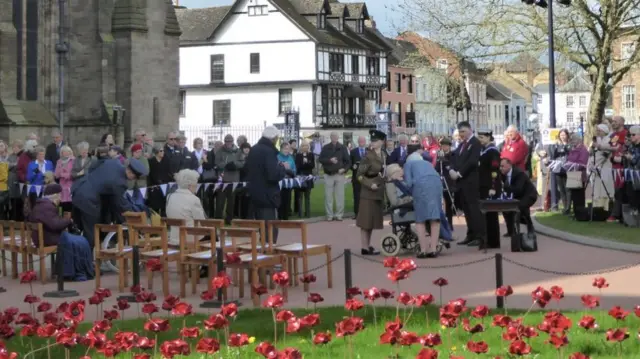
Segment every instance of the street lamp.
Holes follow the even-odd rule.
[[[549,128],[556,128],[556,119],[555,112],[556,114],[555,95],[555,65],[554,50],[553,27],[553,10],[552,5],[554,0],[522,0],[525,4],[537,6],[548,9],[547,13],[548,17],[548,41],[549,63],[549,83],[550,105]],[[555,0],[557,2],[562,5],[569,6],[571,5],[571,0]]]

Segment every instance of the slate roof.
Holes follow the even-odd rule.
[[[511,99],[501,92],[494,86],[494,82],[492,81],[487,81],[486,88],[486,93],[487,99],[490,99],[498,101],[508,101]]]
[[[508,99],[514,98],[512,99],[516,100],[524,100],[524,98],[520,96],[515,92],[511,90],[503,85],[495,81],[489,81],[491,80],[487,81],[487,86],[490,82],[492,86],[492,87],[499,92]],[[488,85],[487,88],[489,87]]]
[[[231,8],[231,6],[223,6],[219,7],[215,7],[195,9],[176,9],[176,13],[182,32],[180,39],[182,41],[204,41],[209,38]]]
[[[403,63],[409,56],[418,51],[415,45],[408,41],[401,40],[388,38],[386,39],[393,44],[394,48],[387,61],[389,65],[399,65]]]
[[[329,16],[332,17],[342,17],[346,9],[346,14],[348,18],[350,15],[347,8],[345,4],[334,2],[335,3],[330,3],[330,7],[331,11]]]
[[[505,64],[506,71],[519,73],[526,72],[529,65],[530,65],[534,73],[537,74],[547,69],[547,67],[539,61],[539,60],[529,53],[525,52],[525,53],[520,54]]]
[[[320,13],[321,9],[322,9],[325,2],[324,0],[289,0],[293,5],[299,14],[305,15],[306,14],[316,14]]]
[[[557,92],[575,93],[582,92],[590,92],[593,87],[592,83],[586,78],[582,75],[577,75],[574,77],[564,85],[558,88]]]

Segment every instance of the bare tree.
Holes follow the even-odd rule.
[[[571,6],[563,6],[554,0],[554,51],[588,73],[593,84],[587,132],[591,133],[593,128],[603,116],[608,95],[615,85],[636,65],[640,63],[640,47],[638,41],[640,30],[640,0],[572,0]],[[487,58],[500,59],[526,51],[546,51],[548,35],[546,10],[535,6],[529,6],[518,0],[401,0],[394,9],[401,14],[404,24],[436,41],[446,44],[466,44],[466,55],[472,58]],[[633,42],[636,46],[628,47],[629,51],[621,55],[621,42]]]

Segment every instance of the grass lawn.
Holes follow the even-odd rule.
[[[565,359],[575,352],[582,352],[593,359],[638,358],[640,351],[640,343],[637,337],[640,320],[632,313],[624,320],[617,322],[604,311],[590,311],[590,315],[595,316],[600,328],[587,331],[578,325],[583,312],[566,312],[572,323],[567,335],[568,343],[561,352],[545,342],[550,336],[538,330],[538,336],[526,340],[532,348],[531,354],[525,357],[542,359],[553,358]],[[433,348],[440,352],[439,358],[449,358],[449,354],[458,358],[515,358],[508,354],[509,342],[501,338],[504,329],[492,325],[492,313],[483,319],[469,318],[472,326],[483,322],[486,331],[471,335],[462,328],[443,329],[437,320],[437,307],[429,306],[429,325],[425,324],[425,308],[416,308],[404,329],[420,336],[430,333],[439,333],[443,343]],[[278,323],[277,348],[295,347],[307,358],[348,358],[347,340],[335,337],[335,324],[349,314],[343,307],[319,308],[320,324],[314,328],[315,333],[329,331],[333,332],[333,341],[321,347],[315,346],[311,343],[312,332],[307,328],[296,334],[283,334],[283,323]],[[253,351],[261,341],[274,342],[272,315],[271,311],[256,309],[241,309],[236,318],[230,324],[230,333],[244,333],[255,338],[255,342],[239,349],[223,347],[214,357],[194,352],[197,339],[188,339],[192,353],[188,356],[176,356],[176,358],[198,358],[211,357],[228,359],[237,358],[262,358]],[[369,305],[355,314],[365,319],[365,329],[353,336],[353,358],[390,359],[396,349],[388,345],[379,344],[380,335],[384,332],[384,324],[395,316],[395,308],[377,307],[378,325],[373,325],[373,311]],[[153,333],[144,331],[145,319],[113,320],[113,327],[106,335],[111,339],[116,331],[135,332],[153,339]],[[30,338],[17,336],[5,342],[8,350],[18,352],[22,359],[31,346],[43,348],[47,341],[34,337],[32,344]],[[180,338],[179,331],[183,326],[183,318],[170,319],[170,330],[158,335],[158,349],[164,341]],[[605,331],[609,328],[619,328],[628,327],[630,337],[620,345],[606,341]],[[489,348],[487,354],[474,354],[468,350],[466,344],[470,340],[487,342]],[[420,343],[410,346],[397,348],[398,358],[415,358],[421,347]],[[544,312],[533,311],[525,317],[524,322],[526,326],[536,326],[542,322]],[[186,327],[196,326],[204,330],[202,322],[206,317],[199,315],[186,317]],[[86,347],[79,346],[71,349],[70,358],[81,358],[85,353]],[[51,358],[64,358],[63,349],[57,345],[51,348]],[[204,336],[224,340],[223,333],[206,331]],[[48,357],[45,349],[28,358],[44,359]],[[292,311],[299,318],[312,311],[301,309]],[[78,333],[84,334],[91,327],[87,323],[78,327]],[[133,354],[141,352],[135,348],[131,353],[121,354],[117,358],[132,358]],[[89,352],[91,358],[104,358],[101,354]],[[514,319],[524,313],[512,311],[511,315]],[[125,315],[133,316],[135,305]],[[400,318],[409,313],[400,308]],[[86,310],[92,310],[94,306],[88,306]],[[619,347],[623,351],[619,357]],[[468,311],[463,317],[469,317]],[[153,348],[147,352],[153,354]]]
[[[324,187],[324,183],[316,183],[314,187],[311,192],[310,205],[311,203],[311,209],[310,213],[311,217],[324,217],[326,214],[325,210]],[[350,178],[345,186],[345,213],[353,213],[353,193]],[[293,217],[294,219],[298,216],[295,213]],[[293,200],[293,194],[292,196],[292,202]]]
[[[634,244],[640,244],[640,238],[638,228],[631,228],[623,226],[617,223],[599,222],[582,222],[576,221],[569,217],[558,212],[540,212],[536,214],[536,219],[543,225],[559,230],[575,234],[594,238]]]

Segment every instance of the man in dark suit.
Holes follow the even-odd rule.
[[[53,139],[53,143],[49,144],[46,148],[45,153],[45,159],[51,161],[53,165],[54,170],[60,157],[60,148],[66,144],[63,141],[63,137],[59,130],[54,130],[52,134]]]
[[[366,147],[366,139],[363,135],[358,138],[358,147],[351,150],[350,157],[351,162],[352,166],[352,178],[353,198],[355,217],[357,217],[359,206],[360,192],[361,186],[360,181],[357,180],[357,173],[359,165],[361,160],[365,158],[367,148]]]
[[[388,159],[387,165],[396,163],[402,167],[405,163],[407,156],[407,152],[408,138],[405,134],[398,135],[398,140],[399,144],[397,148],[395,148],[391,154]]]
[[[504,191],[508,197],[512,197],[520,202],[519,204],[520,218],[521,223],[526,224],[528,233],[534,233],[533,223],[530,214],[530,208],[536,203],[538,196],[537,190],[525,172],[518,168],[513,166],[510,160],[503,158],[500,164],[500,170],[502,174],[503,186]],[[514,228],[513,216],[505,216],[506,224],[509,228]]]
[[[482,147],[478,139],[474,137],[471,130],[471,126],[467,121],[458,123],[458,132],[460,137],[461,143],[456,150],[454,163],[449,167],[449,174],[450,178],[456,181],[456,186],[460,192],[461,204],[465,215],[465,219],[467,226],[467,237],[462,241],[458,243],[462,245],[476,244],[475,240],[482,250],[482,243],[486,243],[485,239],[486,235],[486,226],[484,218],[480,210],[479,181],[478,165]]]

